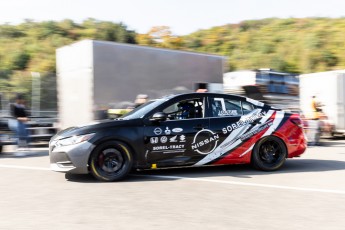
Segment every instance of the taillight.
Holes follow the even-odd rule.
[[[291,122],[299,127],[303,128],[303,124],[301,119],[299,118],[291,118],[290,120]]]

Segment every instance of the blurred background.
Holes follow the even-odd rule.
[[[15,94],[22,93],[32,117],[48,119],[51,125],[61,129],[61,118],[67,119],[63,112],[74,113],[69,109],[63,109],[65,100],[89,101],[88,105],[90,115],[85,121],[109,117],[115,117],[135,106],[136,96],[145,95],[152,99],[166,93],[174,93],[194,91],[201,85],[211,91],[242,94],[264,101],[275,106],[299,112],[307,120],[315,119],[311,106],[313,96],[317,97],[320,107],[332,104],[326,111],[333,114],[318,114],[329,123],[330,134],[341,133],[345,130],[344,113],[344,81],[341,77],[329,88],[330,92],[337,92],[336,96],[325,99],[326,89],[324,79],[332,75],[344,75],[342,71],[345,67],[345,41],[343,37],[345,33],[344,3],[340,0],[318,1],[303,1],[289,0],[276,2],[267,0],[259,1],[249,0],[238,2],[233,2],[222,0],[206,1],[165,1],[149,0],[144,2],[137,0],[126,3],[105,0],[95,1],[90,0],[69,2],[65,0],[47,3],[41,0],[0,2],[0,79],[1,117],[9,117],[9,104],[14,102]],[[136,59],[125,51],[119,57],[109,52],[107,57],[96,56],[92,51],[99,50],[95,45],[90,52],[70,49],[67,56],[74,56],[73,60],[57,55],[57,51],[86,40],[101,42],[115,42],[110,47],[121,44],[135,45],[131,48],[146,47],[145,51],[139,51],[135,56],[153,57],[149,52],[160,52],[160,55],[147,61]],[[71,90],[65,90],[68,80],[61,80],[59,89],[59,79],[66,79],[66,67],[72,83],[73,73],[81,77],[85,68],[90,68],[94,85],[85,84],[80,88],[82,93],[77,95]],[[122,82],[113,91],[124,89],[133,93],[123,99],[98,96],[108,82]],[[175,70],[184,65],[170,60],[178,60],[182,54],[204,55],[205,61],[183,64],[194,67],[189,70],[195,75]],[[123,67],[97,73],[96,68],[106,69],[115,63],[125,65],[132,62],[131,70],[137,68],[138,78],[132,77],[131,81],[122,81],[132,76]],[[300,75],[324,72],[322,80],[310,80],[301,87]],[[169,58],[170,67],[155,73],[141,70],[167,64]],[[143,82],[152,80],[153,90],[146,86],[135,88],[133,82],[138,79]],[[168,82],[175,81],[177,74],[192,81],[171,86]],[[208,66],[215,71],[198,72],[202,66]],[[95,62],[84,64],[87,55]],[[222,59],[220,64],[208,59],[218,58]],[[85,77],[78,80],[72,84],[90,80]],[[86,94],[93,88],[96,93],[92,96]],[[110,94],[111,89],[103,90],[102,94]],[[158,74],[163,80],[158,85]],[[222,84],[214,89],[213,83]],[[211,78],[199,77],[203,74]],[[96,79],[103,79],[98,84]]]
[[[173,229],[233,229],[344,229],[344,205],[345,183],[344,135],[345,130],[345,0],[339,0],[136,0],[12,0],[0,2],[0,153],[4,149],[0,159],[2,198],[0,202],[0,229],[96,229],[100,226],[104,229]],[[301,158],[286,162],[284,169],[274,172],[261,172],[242,166],[178,169],[132,173],[128,180],[117,183],[98,183],[89,176],[50,173],[47,142],[59,130],[67,127],[120,116],[148,100],[166,95],[195,91],[232,93],[247,96],[280,108],[300,114],[308,141],[308,151]],[[31,144],[45,144],[38,148],[32,147],[21,152],[14,147],[18,142],[9,128],[10,110],[19,92],[23,96],[30,119],[27,123]]]

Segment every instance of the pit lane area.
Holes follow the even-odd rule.
[[[236,165],[201,168],[175,169],[134,172],[124,181],[111,183],[102,183],[88,175],[67,175],[50,171],[48,153],[46,148],[34,148],[25,156],[16,156],[10,148],[0,156],[0,170],[1,178],[0,191],[2,195],[0,202],[0,229],[113,229],[343,229],[345,225],[344,215],[345,211],[345,140],[325,140],[322,146],[309,147],[306,153],[299,158],[289,159],[281,170],[274,172],[262,172],[245,165]]]

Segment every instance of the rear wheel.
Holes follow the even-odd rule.
[[[91,155],[90,160],[90,170],[92,175],[99,180],[104,181],[117,181],[123,179],[130,171],[132,167],[133,161],[132,153],[131,152],[127,145],[117,141],[108,141],[101,144],[95,148]]]
[[[269,136],[260,140],[255,146],[253,150],[252,159],[252,164],[255,168],[266,171],[273,171],[279,169],[284,163],[286,159],[287,155],[287,151],[284,142],[280,139],[274,136]]]

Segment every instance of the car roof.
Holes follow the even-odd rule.
[[[194,97],[210,96],[213,97],[235,97],[239,99],[245,100],[254,104],[261,107],[268,106],[272,108],[272,107],[265,103],[260,101],[243,96],[239,95],[232,94],[216,93],[204,92],[206,93],[199,92],[201,93],[195,92],[191,92],[193,93],[185,93],[181,94],[169,95],[165,97],[164,97],[160,99],[170,100],[174,98],[178,98],[181,97],[186,99]]]
[[[186,96],[192,96],[190,97],[197,96],[212,96],[217,97],[232,96],[241,98],[246,99],[246,97],[239,95],[231,94],[217,93],[213,93],[207,92],[203,93],[191,92],[193,93],[189,93],[177,94],[164,96],[163,98],[170,99],[175,97]]]

